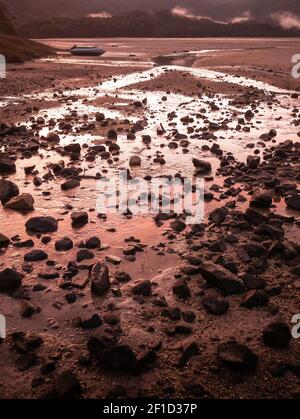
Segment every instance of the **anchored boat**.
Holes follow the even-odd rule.
[[[76,45],[71,48],[70,52],[72,55],[81,56],[99,56],[103,55],[106,51],[103,49],[96,46],[90,47],[80,47]]]

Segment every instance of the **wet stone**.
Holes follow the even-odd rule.
[[[263,331],[263,340],[266,346],[277,348],[279,348],[286,347],[290,342],[292,338],[290,330],[287,324],[280,322],[276,322],[269,324]]]
[[[208,297],[203,300],[203,305],[207,312],[214,315],[222,315],[226,313],[228,311],[229,307],[229,302],[225,299],[221,297]]]
[[[258,357],[246,346],[235,343],[228,343],[219,345],[218,350],[218,358],[230,369],[234,371],[243,373],[250,372],[254,371],[256,367],[258,361]]]
[[[58,227],[58,223],[57,220],[52,217],[33,217],[28,220],[25,225],[27,229],[33,232],[38,233],[49,233],[57,231]]]

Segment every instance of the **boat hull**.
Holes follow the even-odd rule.
[[[70,51],[71,55],[78,56],[100,56],[104,54],[105,52],[104,50],[98,49],[85,49],[81,48],[83,49],[73,49]]]

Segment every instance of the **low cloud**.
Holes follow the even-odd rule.
[[[189,9],[179,6],[177,6],[172,9],[172,14],[178,16],[193,19],[198,19],[207,18],[209,17],[203,16],[201,16],[193,14]]]
[[[251,13],[250,11],[246,11],[239,16],[235,17],[230,20],[231,23],[241,23],[249,21],[253,18]]]
[[[173,15],[187,18],[194,19],[199,19],[197,20],[204,19],[208,19],[217,23],[227,23],[223,21],[218,21],[208,16],[200,15],[196,15],[190,10],[186,8],[179,6],[177,6],[172,9],[172,13]]]
[[[246,22],[252,19],[252,15],[250,11],[246,11],[240,15],[233,18],[226,20],[228,21],[217,20],[209,16],[205,15],[198,15],[194,14],[191,10],[184,7],[178,6],[177,6],[172,9],[172,13],[173,15],[192,19],[208,19],[216,23],[226,24],[233,23],[241,23]]]
[[[112,16],[112,15],[106,12],[101,12],[99,13],[90,13],[86,16],[88,17],[93,18],[111,18]]]
[[[285,11],[283,12],[277,12],[271,15],[272,19],[278,23],[282,28],[287,29],[294,29],[292,28],[300,29],[300,17],[289,12]]]

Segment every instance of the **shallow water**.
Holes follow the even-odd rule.
[[[146,128],[138,134],[135,141],[128,140],[126,134],[119,134],[117,141],[120,147],[119,159],[111,164],[98,158],[93,164],[83,161],[80,165],[86,175],[93,176],[104,171],[108,177],[113,178],[118,175],[120,168],[127,168],[130,155],[139,155],[142,159],[142,167],[131,172],[136,176],[174,175],[179,173],[186,177],[193,177],[192,157],[203,158],[211,162],[214,174],[219,165],[219,158],[201,148],[206,145],[211,146],[214,142],[218,143],[225,153],[232,153],[239,161],[245,161],[248,155],[253,153],[253,146],[261,153],[270,146],[286,139],[295,139],[297,129],[290,122],[292,109],[298,105],[298,101],[291,99],[289,93],[270,85],[243,77],[238,78],[209,70],[174,66],[161,66],[144,71],[110,79],[97,86],[64,91],[58,95],[58,106],[40,110],[38,116],[44,116],[46,123],[40,127],[39,136],[46,136],[50,130],[60,133],[61,145],[77,142],[83,144],[100,143],[105,141],[105,137],[94,132],[78,132],[85,123],[95,122],[95,112],[103,112],[107,118],[121,120],[126,118],[133,122],[140,121]],[[169,71],[176,71],[211,80],[230,83],[262,90],[270,96],[271,105],[264,100],[257,106],[257,112],[251,121],[246,121],[244,126],[249,128],[250,132],[236,131],[238,120],[250,106],[234,106],[230,104],[232,98],[219,94],[212,97],[203,95],[199,97],[155,91],[144,93],[142,88],[131,90],[131,86],[151,80]],[[36,197],[35,215],[44,214],[62,214],[59,231],[60,236],[71,234],[69,215],[65,215],[64,206],[71,202],[75,209],[80,210],[95,207],[98,194],[96,180],[86,179],[81,181],[81,187],[67,192],[61,191],[60,184],[54,181],[43,185],[40,191],[32,186],[30,175],[24,182],[24,167],[35,164],[40,173],[45,173],[48,165],[62,159],[51,151],[43,152],[43,159],[34,157],[19,162],[18,172],[12,179],[17,181],[23,192],[30,192]],[[91,212],[92,224],[85,230],[84,237],[91,235],[95,227],[104,242],[108,241],[111,246],[109,253],[119,254],[118,247],[122,246],[125,237],[133,234],[152,245],[162,240],[162,233],[168,228],[168,224],[158,230],[152,219],[152,215],[135,217],[131,221],[119,215],[109,215],[107,221],[99,222]],[[9,235],[12,223],[15,227],[15,234],[25,235],[24,224],[30,214],[23,216],[1,208],[2,232]],[[200,111],[212,122],[220,124],[226,120],[227,129],[221,129],[212,133],[214,137],[208,140],[201,137],[204,124],[203,118],[197,118]],[[174,150],[167,147],[177,132],[186,135],[189,142],[187,152],[180,146]],[[76,110],[79,118],[71,119],[73,127],[69,133],[59,131],[58,123]],[[262,146],[259,136],[274,128],[279,133],[272,143]],[[137,100],[142,101],[146,96],[147,102],[140,115],[132,112],[132,108],[125,106]],[[53,92],[49,91],[27,97],[33,99],[53,100]],[[215,200],[205,205],[206,214],[217,205],[224,205],[224,201],[219,202]],[[145,146],[141,138],[148,133],[152,138],[151,148]],[[153,158],[158,154],[165,159],[166,164],[162,165],[153,163]],[[222,186],[222,179],[217,177],[205,184],[207,188],[216,183]],[[181,122],[181,118],[188,115],[193,118],[193,122],[187,125]],[[105,105],[105,99],[117,97],[116,105]],[[166,132],[163,136],[157,136],[157,129],[162,125]],[[99,97],[104,100],[100,107],[92,103]],[[117,233],[113,234],[108,232],[109,227],[117,226]],[[175,110],[176,116],[171,122],[167,115]],[[42,189],[51,193],[50,197],[42,196]],[[9,257],[18,258],[19,252],[14,251]],[[47,124],[50,119],[55,119],[56,126]],[[188,126],[194,127],[194,135],[188,132]],[[212,102],[220,109],[211,111]],[[23,123],[30,127],[30,120]],[[251,150],[247,144],[252,144]],[[69,159],[64,159],[68,165]],[[242,209],[244,204],[238,204]]]

